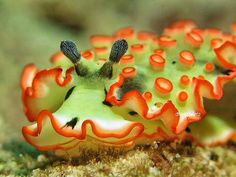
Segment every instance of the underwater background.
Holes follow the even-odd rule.
[[[58,158],[49,153],[43,153],[36,150],[25,142],[21,133],[22,126],[28,123],[23,111],[21,100],[20,77],[23,67],[29,63],[35,63],[38,68],[47,68],[50,56],[59,50],[60,40],[69,39],[77,42],[81,50],[89,49],[89,37],[93,34],[110,34],[122,27],[131,26],[138,30],[151,31],[160,34],[166,26],[177,20],[186,19],[192,19],[200,28],[211,27],[216,27],[228,33],[232,22],[236,22],[236,1],[230,0],[152,0],[120,0],[116,1],[100,0],[72,0],[68,1],[50,0],[0,0],[0,37],[1,41],[0,48],[0,91],[1,95],[0,112],[0,175],[25,176],[60,176],[64,175],[79,176],[164,176],[171,174],[175,176],[236,176],[236,144],[229,144],[222,147],[206,148],[194,147],[190,144],[177,146],[170,143],[157,145],[156,149],[147,147],[139,147],[127,153],[123,152],[117,152],[111,156],[102,153],[82,157],[76,160]]]

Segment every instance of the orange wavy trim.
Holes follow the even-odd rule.
[[[59,51],[57,52],[50,58],[50,62],[54,64],[59,61],[64,57],[66,56],[62,53],[64,52]]]
[[[87,120],[83,122],[81,128],[81,132],[76,131],[74,130],[62,129],[63,125],[60,124],[53,115],[50,111],[45,110],[40,112],[37,119],[37,128],[33,130],[27,126],[26,126],[22,128],[22,132],[25,139],[25,140],[34,146],[39,149],[47,150],[52,149],[59,148],[62,144],[51,146],[46,146],[42,147],[35,143],[31,141],[28,137],[29,136],[37,137],[41,132],[43,127],[43,123],[45,118],[49,117],[51,122],[52,126],[57,133],[65,137],[73,137],[79,140],[85,140],[87,135],[87,131],[86,128],[89,124],[90,125],[94,134],[95,135],[100,138],[116,138],[120,139],[125,137],[131,133],[134,128],[138,128],[139,131],[132,137],[120,141],[112,142],[100,140],[98,141],[102,142],[116,145],[123,144],[134,141],[135,139],[141,135],[144,130],[144,126],[140,123],[135,122],[133,123],[128,127],[124,127],[122,128],[124,129],[111,132],[108,132],[97,125],[91,120]],[[63,145],[68,143],[70,142],[65,142],[67,143],[63,143]]]
[[[81,132],[77,132],[71,129],[62,129],[62,126],[57,120],[50,111],[44,110],[39,113],[39,115],[35,115],[30,110],[30,106],[34,106],[28,104],[28,99],[33,98],[37,98],[38,93],[37,89],[41,83],[40,78],[51,75],[59,86],[64,87],[72,80],[71,72],[75,69],[72,67],[66,71],[66,78],[62,80],[62,68],[57,68],[49,70],[45,70],[38,72],[33,64],[29,64],[24,70],[21,78],[21,86],[23,94],[23,100],[25,108],[25,113],[29,120],[30,121],[37,121],[37,128],[34,130],[26,126],[22,130],[25,140],[40,150],[50,150],[65,149],[65,145],[68,145],[76,140],[85,140],[87,134],[86,129],[87,125],[90,125],[94,134],[95,135],[100,138],[105,138],[112,137],[120,139],[125,137],[130,134],[135,127],[138,127],[138,133],[133,137],[114,142],[110,142],[97,139],[95,140],[106,144],[119,145],[127,143],[135,144],[133,143],[140,138],[155,139],[178,139],[177,135],[170,136],[167,134],[160,128],[155,132],[151,134],[147,134],[143,133],[145,127],[140,123],[136,122],[122,130],[116,131],[112,133],[103,129],[90,120],[87,120],[82,123]],[[236,44],[228,41],[234,41],[235,36],[228,34],[224,34],[220,31],[215,29],[197,29],[194,22],[188,20],[184,21],[179,21],[165,29],[165,33],[184,32],[190,32],[199,34],[200,37],[204,37],[207,34],[211,36],[216,35],[224,40],[228,40],[220,46],[214,49],[215,53],[220,64],[224,67],[233,71],[228,76],[217,76],[213,86],[208,80],[193,78],[194,94],[197,109],[201,116],[186,117],[180,123],[180,117],[177,109],[170,100],[165,103],[161,109],[154,113],[148,113],[148,105],[144,97],[138,91],[134,90],[128,92],[123,96],[122,100],[117,99],[115,95],[118,89],[123,85],[124,79],[122,75],[119,76],[119,80],[111,86],[105,99],[112,104],[118,106],[123,106],[131,101],[134,103],[138,113],[145,119],[150,120],[158,119],[161,117],[165,125],[171,129],[174,134],[178,134],[182,133],[185,135],[180,135],[182,140],[189,139],[195,140],[200,145],[205,145],[189,134],[183,132],[190,123],[198,121],[204,118],[206,114],[202,99],[206,97],[214,99],[220,99],[223,94],[222,88],[225,83],[235,78],[236,76],[236,65],[231,63],[227,57],[228,53],[224,53],[225,49],[230,48],[236,53]],[[40,133],[43,127],[43,120],[47,117],[49,117],[52,125],[56,132],[65,137],[74,137],[75,139],[59,144],[47,146],[40,146],[32,142],[28,136],[32,136],[37,137]],[[130,39],[136,34],[132,28],[124,28],[115,33],[114,37],[108,36],[95,36],[91,37],[92,43],[106,42],[108,43],[112,42],[115,37],[122,37]],[[232,131],[225,138],[207,145],[212,146],[218,144],[223,144],[231,139],[236,140],[236,132]],[[53,63],[60,59],[63,55],[62,52],[58,52],[50,59]],[[160,116],[169,111],[172,111],[173,116]],[[68,149],[76,147],[79,143],[79,141],[76,145],[67,147]]]
[[[208,98],[217,99],[217,100],[221,98],[223,95],[223,91],[222,89],[224,84],[229,81],[235,78],[236,76],[236,72],[232,72],[229,76],[218,76],[216,80],[215,88],[214,87],[209,81],[205,80],[197,79],[198,78],[193,78],[193,83],[195,84],[195,88],[194,92],[195,98],[197,104],[198,110],[199,112],[205,115],[206,112],[205,111],[204,106],[202,102],[202,96],[200,95],[201,91],[201,89],[204,89],[204,87],[207,92],[208,90]],[[215,91],[213,90],[215,89]]]
[[[28,88],[26,87],[31,87],[33,80],[37,72],[37,70],[34,64],[30,64],[26,65],[21,75],[21,86],[22,92],[26,92],[24,91]]]
[[[173,140],[178,139],[178,136],[174,135],[169,135],[160,127],[158,127],[156,131],[157,132],[151,133],[153,134],[148,134],[144,133],[139,137],[141,138],[152,139],[153,141],[158,140],[175,141]]]
[[[203,105],[202,98],[203,96],[201,92],[204,87],[207,92],[210,98],[219,99],[223,96],[223,89],[222,91],[223,86],[226,82],[231,80],[236,77],[235,65],[234,67],[226,61],[219,51],[224,50],[220,48],[215,49],[220,62],[224,62],[224,65],[232,69],[233,68],[235,72],[231,72],[229,76],[218,76],[216,79],[215,88],[209,81],[196,78],[193,78],[193,82],[195,87],[194,90],[194,94],[197,107],[196,109],[196,113],[200,113],[200,116],[195,116],[187,117],[182,121],[180,123],[179,118],[178,111],[171,101],[169,101],[163,106],[161,110],[151,114],[148,111],[148,106],[145,99],[138,91],[134,90],[129,91],[123,96],[122,100],[117,99],[115,95],[116,91],[122,86],[124,81],[124,77],[120,74],[119,80],[111,86],[106,98],[106,102],[107,101],[114,105],[118,106],[122,106],[126,104],[129,100],[135,100],[138,107],[136,111],[146,119],[149,120],[154,119],[158,119],[159,116],[169,109],[173,112],[173,117],[170,121],[167,117],[162,119],[165,125],[169,125],[174,133],[178,134],[185,130],[188,125],[193,122],[198,121],[205,117],[206,112]],[[227,42],[226,45],[230,45]],[[222,46],[223,48],[226,46]]]
[[[128,92],[123,96],[122,100],[119,100],[114,96],[117,90],[118,89],[122,86],[124,81],[124,77],[121,75],[120,74],[119,81],[112,85],[109,90],[107,94],[106,101],[110,102],[112,104],[117,106],[121,106],[125,105],[128,101],[136,100],[136,104],[138,104],[138,109],[134,111],[136,111],[146,119],[148,120],[152,120],[156,119],[165,112],[169,110],[170,110],[173,112],[174,118],[168,119],[168,120],[165,118],[162,119],[165,124],[166,125],[170,127],[173,132],[176,132],[176,129],[179,119],[178,111],[177,110],[171,101],[169,101],[163,106],[161,110],[154,113],[148,113],[148,111],[149,109],[145,99],[138,91],[134,90],[132,90]]]
[[[236,55],[236,44],[232,43],[233,42],[226,41],[221,47],[214,49],[215,52],[221,64],[226,68],[233,69],[231,70],[236,70],[236,65],[229,62],[230,60],[226,57],[225,57],[223,52],[228,48],[230,48],[234,50],[234,54]],[[235,62],[236,64],[236,61]]]
[[[41,78],[49,76],[50,76],[54,77],[56,82],[59,86],[63,87],[67,85],[71,82],[72,78],[71,72],[75,70],[74,69],[73,67],[69,68],[66,72],[66,75],[65,80],[62,75],[63,69],[61,68],[56,68],[48,70],[43,70],[36,73],[34,66],[30,65],[28,66],[27,66],[23,72],[22,79],[23,99],[23,101],[25,109],[25,113],[28,118],[29,121],[35,121],[37,116],[37,112],[36,114],[31,111],[31,106],[35,106],[29,104],[29,99],[38,99],[36,98],[40,95],[42,95],[44,94],[39,92],[42,90],[38,89],[37,88],[42,84],[44,84],[41,82]],[[35,75],[34,79],[32,79],[32,76],[34,73]]]

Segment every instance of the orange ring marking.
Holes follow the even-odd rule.
[[[53,55],[50,60],[52,63],[56,63],[56,62],[61,60],[59,59],[61,59],[66,56],[62,53],[64,52],[59,51]]]
[[[148,101],[150,101],[152,98],[152,93],[150,92],[145,92],[144,94],[144,98]]]
[[[180,79],[181,84],[186,85],[188,85],[190,82],[190,80],[188,76],[186,75],[182,75]]]
[[[104,35],[94,35],[90,37],[90,40],[93,46],[97,46],[100,42],[101,44],[101,45],[98,46],[102,46],[112,43],[113,39],[113,38],[112,36]],[[103,42],[104,45],[102,45]]]
[[[108,48],[106,47],[96,47],[95,50],[96,54],[103,54],[108,53]]]
[[[205,31],[203,29],[197,28],[195,28],[190,31],[198,34],[202,36],[206,35],[205,34]]]
[[[155,89],[159,92],[164,93],[162,94],[167,94],[171,92],[173,90],[173,86],[171,82],[172,81],[170,81],[167,79],[160,77],[161,78],[157,78],[155,81]]]
[[[218,29],[214,28],[209,28],[205,30],[205,33],[208,35],[213,36],[211,37],[219,36],[223,33]]]
[[[146,47],[142,44],[135,44],[131,45],[131,51],[134,52],[144,52],[145,48]]]
[[[98,58],[97,64],[103,64],[108,60],[104,58],[100,58],[99,60]]]
[[[83,52],[82,51],[82,55],[85,59],[89,60],[92,60],[94,58],[94,54],[91,50],[87,50]]]
[[[134,56],[130,54],[122,56],[121,61],[120,59],[120,63],[125,64],[130,64],[134,62]]]
[[[236,23],[233,23],[231,26],[231,31],[234,33],[236,33]]]
[[[196,60],[193,54],[189,51],[181,51],[179,55],[180,56],[179,60],[182,64],[192,66],[194,64]]]
[[[139,32],[137,35],[137,39],[141,41],[145,41],[152,40],[156,35],[154,33],[142,31],[143,32]]]
[[[151,55],[149,60],[152,67],[157,68],[163,68],[165,65],[165,59],[161,56],[157,54],[152,54],[154,55]]]
[[[223,40],[221,39],[215,38],[217,39],[212,39],[211,42],[211,47],[213,48],[217,48],[221,46],[223,42]]]
[[[208,72],[210,72],[214,71],[215,67],[214,64],[209,62],[209,64],[208,62],[205,66],[205,70]]]
[[[199,75],[197,78],[201,80],[205,80],[205,77],[203,75]]]
[[[186,40],[193,45],[193,46],[198,47],[203,43],[203,39],[198,33],[194,32],[190,32],[186,34]]]
[[[134,37],[135,33],[134,29],[131,27],[125,27],[127,28],[123,28],[117,31],[115,34],[117,37],[122,38],[130,39]]]
[[[176,46],[177,45],[177,41],[173,39],[172,39],[168,36],[163,36],[165,35],[161,36],[160,35],[159,41],[158,41],[161,46],[168,47]]]
[[[188,94],[184,91],[181,91],[178,95],[178,97],[179,101],[184,102],[186,102],[188,98]]]
[[[127,67],[122,70],[122,75],[126,78],[134,77],[137,73],[137,70],[133,67]]]
[[[155,54],[157,54],[163,57],[164,59],[165,57],[165,51],[162,49],[157,49],[152,52]]]

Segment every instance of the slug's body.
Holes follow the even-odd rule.
[[[22,78],[23,99],[25,107],[25,112],[32,125],[23,127],[23,135],[28,142],[41,150],[55,150],[59,155],[70,154],[74,157],[81,152],[79,148],[86,148],[95,149],[100,146],[124,147],[129,148],[137,144],[143,144],[150,143],[155,140],[194,139],[201,144],[211,145],[236,139],[235,127],[232,123],[233,119],[224,119],[215,115],[207,114],[203,104],[203,97],[214,99],[220,99],[223,93],[222,88],[224,84],[236,77],[236,41],[234,35],[225,34],[215,29],[198,29],[192,21],[180,21],[165,29],[163,36],[157,36],[153,33],[143,32],[136,33],[132,28],[126,28],[119,31],[112,36],[94,36],[90,38],[94,48],[80,53],[73,42],[64,40],[61,44],[61,51],[52,57],[53,68],[39,71],[33,65],[29,65],[25,68]],[[208,133],[204,132],[205,127],[212,127]]]

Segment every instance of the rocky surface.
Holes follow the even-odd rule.
[[[181,144],[177,142],[168,143],[166,142],[156,142],[149,146],[144,147],[142,146],[137,147],[133,150],[126,152],[119,151],[111,149],[105,151],[101,149],[97,152],[83,152],[82,156],[73,159],[68,156],[62,159],[55,156],[51,153],[43,153],[36,150],[26,143],[17,141],[12,141],[3,145],[0,150],[0,172],[1,176],[39,176],[43,177],[50,176],[114,176],[147,176],[151,177],[157,176],[164,177],[168,176],[179,177],[187,177],[191,176],[202,177],[206,176],[209,177],[219,176],[223,177],[236,176],[236,144],[230,143],[224,146],[203,148],[193,145],[189,140]]]

